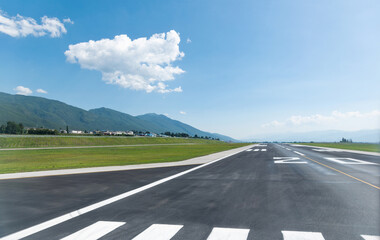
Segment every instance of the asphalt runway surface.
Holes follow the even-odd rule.
[[[378,240],[380,235],[380,157],[363,154],[319,149],[311,147],[286,144],[262,144],[229,157],[203,165],[72,175],[6,180],[0,182],[0,239],[84,239],[187,240],[203,239],[214,240],[241,240],[245,239],[264,240],[275,240],[279,239],[292,240]]]

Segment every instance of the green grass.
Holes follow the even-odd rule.
[[[298,144],[305,145],[315,146],[322,147],[326,147],[342,149],[355,150],[373,152],[380,152],[380,146],[379,144],[361,143],[300,143]]]
[[[233,143],[214,142],[209,144],[153,146],[123,147],[73,149],[35,150],[26,150],[0,151],[0,173],[10,173],[31,171],[46,170],[76,168],[123,165],[149,163],[170,162],[183,160],[243,146],[248,144],[240,143]]]
[[[223,143],[218,141],[202,139],[182,138],[163,138],[141,137],[118,137],[110,136],[106,137],[100,136],[34,136],[26,135],[22,136],[0,135],[0,148],[17,148],[40,147],[58,147],[81,146],[92,146],[115,145],[124,145],[145,144],[190,143],[212,144]]]

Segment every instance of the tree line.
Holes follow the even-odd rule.
[[[7,134],[27,134],[46,135],[56,135],[60,133],[58,131],[53,129],[39,128],[35,128],[25,129],[22,123],[18,123],[10,121],[8,121],[4,126],[4,124],[0,126],[0,133]]]

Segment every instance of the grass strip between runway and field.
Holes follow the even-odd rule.
[[[362,151],[375,152],[380,152],[380,144],[370,143],[298,143],[296,144],[304,145],[320,147],[324,147],[341,149],[354,150]]]
[[[194,143],[207,144],[211,143],[215,144],[224,142],[197,138],[182,138],[160,137],[155,138],[151,137],[134,137],[112,136],[69,136],[61,135],[57,136],[20,135],[0,135],[0,148],[25,148],[48,147],[65,147],[76,146],[74,147],[83,146],[99,146],[122,145],[152,144],[164,144],[187,143]]]
[[[0,151],[0,173],[10,173],[49,170],[78,168],[108,166],[115,166],[150,163],[170,162],[183,160],[227,150],[248,145],[245,143],[233,143],[215,142],[206,144],[180,145],[141,146],[98,148],[70,149],[54,149],[30,151],[21,150],[7,151]]]

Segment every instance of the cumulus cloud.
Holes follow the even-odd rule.
[[[28,95],[32,94],[32,90],[26,87],[22,86],[18,86],[12,90],[16,91],[16,94],[23,95]]]
[[[178,112],[183,115],[186,115],[186,112],[182,111]]]
[[[275,120],[271,122],[263,124],[261,127],[264,128],[276,128],[285,126],[288,127],[318,126],[327,126],[338,129],[341,127],[346,126],[362,128],[379,128],[380,110],[374,110],[369,112],[364,112],[364,113],[357,111],[346,112],[334,111],[329,115],[316,114],[305,116],[299,115],[295,115],[288,118],[283,121],[279,121]]]
[[[37,89],[36,92],[44,94],[48,94],[46,93],[48,92],[42,89]]]
[[[68,46],[70,47],[65,53],[68,62],[73,63],[77,63],[83,68],[102,72],[102,79],[107,83],[135,90],[143,90],[149,93],[154,91],[159,93],[178,92],[182,92],[182,87],[177,87],[173,89],[169,89],[166,83],[168,81],[174,80],[176,76],[185,72],[181,68],[171,65],[173,61],[180,60],[185,54],[179,50],[180,36],[176,31],[172,30],[166,33],[155,34],[148,38],[145,37],[132,40],[126,35],[118,35],[111,39],[103,39],[95,41],[84,42]]]
[[[35,19],[29,17],[25,17],[18,14],[16,16],[10,17],[0,10],[0,32],[1,32],[13,37],[25,37],[29,35],[34,35],[32,36],[39,37],[49,35],[54,38],[59,37],[67,32],[63,22],[62,22],[57,18],[54,17],[52,18],[45,16],[41,18],[41,24],[37,23]]]

